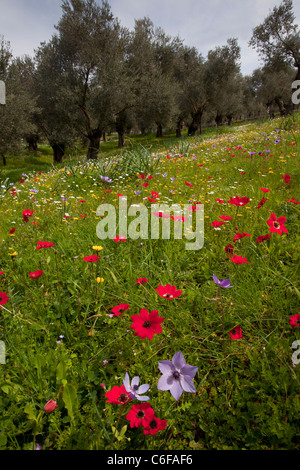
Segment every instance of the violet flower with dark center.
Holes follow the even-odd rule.
[[[181,351],[175,353],[171,361],[167,360],[159,361],[159,368],[163,375],[159,379],[157,387],[160,390],[165,391],[169,390],[177,402],[184,391],[191,393],[197,392],[193,383],[193,379],[197,372],[198,367],[187,365]]]
[[[128,373],[126,371],[125,375],[125,379],[123,380],[123,384],[127,392],[129,392],[131,398],[136,399],[140,401],[146,401],[150,399],[149,397],[144,395],[140,397],[140,395],[144,393],[148,390],[150,386],[148,384],[144,384],[139,386],[139,377],[137,376],[133,378],[130,386],[130,381]]]

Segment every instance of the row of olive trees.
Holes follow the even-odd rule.
[[[240,49],[236,39],[229,39],[226,45],[210,50],[205,58],[194,48],[185,46],[180,38],[171,38],[160,28],[156,28],[148,17],[136,20],[133,32],[124,28],[112,14],[109,4],[104,0],[100,6],[93,0],[62,0],[62,14],[55,33],[47,43],[41,43],[33,58],[27,57],[13,59],[8,43],[2,39],[0,54],[0,78],[7,84],[7,104],[0,109],[0,150],[5,164],[5,156],[22,137],[26,139],[30,148],[34,150],[39,136],[46,137],[52,148],[55,162],[61,162],[66,147],[79,139],[84,139],[88,146],[87,159],[96,159],[101,139],[105,137],[106,132],[114,131],[118,133],[119,147],[124,146],[124,135],[134,129],[143,132],[155,128],[157,137],[161,137],[164,128],[176,128],[176,136],[181,136],[183,125],[187,126],[189,136],[202,132],[203,123],[230,124],[236,119],[255,117],[276,104],[282,115],[288,112],[291,99],[291,83],[296,79],[295,68],[299,71],[299,34],[294,22],[291,0],[286,0],[268,16],[263,24],[254,30],[250,45],[256,48],[265,60],[264,67],[253,72],[251,76],[243,77],[240,71]]]

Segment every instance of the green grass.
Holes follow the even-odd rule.
[[[221,126],[217,129],[214,127],[204,128],[201,136],[191,137],[187,137],[187,128],[182,133],[182,137],[177,138],[174,132],[165,130],[162,138],[157,138],[155,132],[143,134],[130,134],[125,136],[125,147],[122,149],[118,148],[118,137],[116,133],[107,136],[106,141],[100,140],[99,159],[107,157],[113,157],[122,153],[129,151],[139,150],[145,148],[154,152],[168,149],[176,146],[183,151],[189,143],[197,142],[214,136],[233,132],[236,128],[245,123],[236,122],[231,127],[225,126]],[[8,178],[12,182],[16,182],[22,177],[22,173],[40,171],[47,172],[55,168],[63,168],[68,163],[75,164],[85,158],[87,153],[87,148],[84,148],[79,142],[73,147],[67,148],[65,154],[62,164],[53,164],[53,153],[52,149],[48,143],[44,141],[38,143],[38,152],[30,152],[24,147],[20,153],[7,156],[7,165],[0,164],[0,180]]]
[[[99,161],[83,163],[70,158],[59,168],[51,168],[51,155],[47,146],[43,147],[40,165],[25,157],[23,170],[28,176],[24,183],[14,183],[17,194],[12,194],[9,182],[1,187],[0,212],[0,292],[7,293],[9,300],[1,305],[0,333],[6,348],[6,363],[0,366],[0,449],[35,449],[39,444],[45,449],[70,450],[74,449],[181,450],[218,450],[237,449],[254,450],[299,449],[299,364],[292,365],[292,343],[300,338],[299,325],[292,329],[290,318],[299,312],[299,205],[286,200],[294,198],[299,202],[299,146],[300,114],[288,118],[222,129],[212,129],[202,136],[178,141],[171,135],[156,143],[154,136],[134,137],[132,148],[127,145],[123,152],[113,150],[115,141],[101,144]],[[186,250],[186,240],[141,239],[117,243],[112,239],[99,240],[95,229],[102,218],[96,215],[98,205],[109,202],[118,210],[120,194],[127,196],[128,205],[142,203],[151,210],[148,198],[153,190],[159,193],[159,202],[185,204],[200,202],[204,205],[204,247],[195,251]],[[140,384],[150,384],[147,394],[157,417],[167,421],[166,428],[152,436],[143,434],[143,427],[131,428],[126,417],[135,400],[124,405],[107,403],[106,392],[122,385],[125,373],[140,377]],[[171,358],[180,350],[188,364],[199,367],[193,381],[197,393],[184,392],[177,402],[168,391],[158,390],[157,384],[161,374],[157,362]],[[139,315],[141,308],[157,312],[164,319],[161,333],[155,334],[152,340],[133,335],[131,315]],[[287,234],[271,233],[267,223],[272,213],[286,218]],[[183,294],[173,300],[160,297],[155,289],[166,284],[175,285]],[[234,264],[224,249],[229,244],[234,245],[234,254],[247,258],[250,264]],[[249,203],[238,209],[226,201],[235,196],[251,198]],[[220,279],[230,278],[232,289],[219,289],[213,280],[213,273]],[[130,305],[121,315],[111,318],[111,309],[121,303]],[[222,215],[233,217],[218,229],[210,225]],[[97,253],[93,247],[103,247],[96,263],[84,261],[84,257]],[[57,402],[57,408],[49,414],[44,413],[44,406],[51,398]],[[243,338],[233,340],[230,334],[239,324]],[[37,241],[53,242],[53,247],[36,250]],[[145,188],[138,174],[153,174]],[[256,244],[257,236],[271,234],[272,239]],[[28,273],[43,269],[41,278],[31,279]],[[34,212],[26,223],[22,213],[26,208]],[[234,242],[233,237],[237,232],[251,234]],[[109,176],[114,182],[104,182],[98,174]],[[262,207],[255,209],[263,196],[268,199]],[[149,283],[137,284],[137,278],[147,278]],[[290,174],[290,183],[283,182],[283,174]],[[260,188],[268,188],[271,192],[263,193]]]

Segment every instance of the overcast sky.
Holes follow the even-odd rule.
[[[255,50],[247,46],[251,37],[253,28],[261,23],[272,9],[280,4],[282,0],[109,0],[112,12],[119,20],[121,24],[132,30],[134,26],[134,19],[148,17],[153,21],[154,25],[162,27],[165,32],[173,37],[178,35],[187,46],[194,46],[205,57],[209,50],[225,44],[228,38],[236,37],[241,48],[241,70],[243,75],[251,74],[253,70],[262,64]],[[0,33],[6,41],[10,41],[14,57],[26,54],[33,56],[35,50],[42,41],[48,41],[55,31],[54,27],[58,22],[61,16],[61,0],[0,0]],[[293,0],[296,23],[300,25],[300,0]],[[96,0],[100,5],[102,0]]]

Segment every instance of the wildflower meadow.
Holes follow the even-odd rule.
[[[99,155],[97,160],[81,161],[83,156],[46,171],[25,171],[13,182],[2,173],[0,192],[0,327],[1,353],[0,376],[0,450],[282,450],[299,450],[300,426],[299,376],[300,368],[299,251],[299,176],[300,114],[295,112],[292,116],[218,129],[208,135],[182,138],[168,147],[153,151],[151,146],[129,151],[129,147],[112,156]],[[138,207],[147,207],[148,217],[162,224],[165,218],[170,224],[169,238],[147,236],[134,238],[120,233],[119,202],[126,197],[127,205],[136,209],[135,220],[138,227]],[[177,205],[189,209],[193,222],[190,235],[196,233],[195,216],[201,206],[204,229],[203,240],[196,249],[186,250],[188,231],[176,240],[173,236],[177,224],[183,224],[185,217],[155,209],[154,204]],[[116,209],[116,235],[101,239],[97,234],[97,224],[105,224],[106,215],[97,209],[107,203]],[[127,227],[135,219],[128,212]]]

